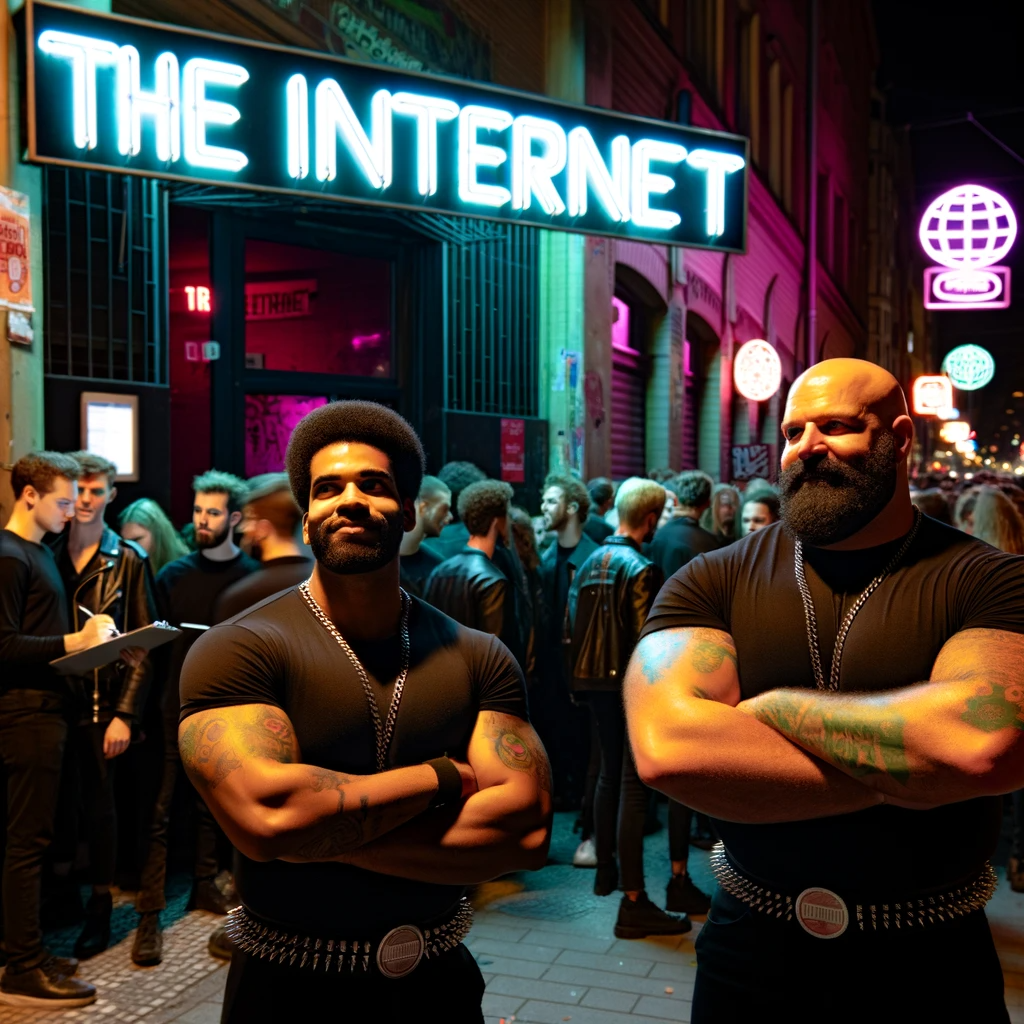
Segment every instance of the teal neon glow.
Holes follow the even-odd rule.
[[[392,137],[391,94],[386,90],[379,90],[374,94],[371,104],[371,137],[360,122],[339,83],[333,79],[323,79],[315,90],[316,128],[316,176],[318,181],[333,181],[337,176],[337,142],[339,133],[371,187],[377,190],[386,189],[392,180]]]
[[[42,32],[38,40],[39,49],[50,56],[69,61],[72,66],[73,95],[72,112],[73,135],[75,146],[79,149],[94,149],[98,142],[96,82],[97,66],[112,66],[116,63],[119,49],[115,43],[105,40],[52,30]]]
[[[717,237],[725,232],[725,175],[742,169],[746,162],[738,155],[704,149],[698,149],[690,153],[687,162],[697,169],[705,171],[707,178],[707,218],[706,229],[709,237]]]
[[[631,170],[632,204],[631,214],[633,222],[641,226],[669,230],[681,223],[681,217],[675,212],[652,207],[650,202],[652,195],[665,195],[675,188],[675,180],[667,175],[652,171],[650,163],[680,164],[688,157],[686,148],[677,144],[642,138],[632,146],[632,165]]]
[[[248,165],[248,157],[239,150],[212,145],[206,141],[207,125],[231,126],[242,116],[233,104],[206,98],[206,86],[238,88],[250,79],[248,71],[241,65],[201,58],[193,58],[186,63],[183,70],[183,97],[184,145],[185,159],[194,166],[236,172]]]
[[[140,55],[134,46],[126,45],[119,48],[117,62],[117,104],[118,150],[124,156],[137,156],[142,150],[142,116],[153,118],[155,129],[155,148],[158,159],[165,162],[179,160],[181,153],[180,85],[180,73],[177,57],[169,51],[160,54],[155,61],[155,89],[150,93],[141,88]]]
[[[518,210],[529,209],[535,196],[546,215],[553,216],[565,213],[566,206],[551,179],[565,168],[567,156],[566,131],[553,121],[526,115],[515,118],[512,128],[512,208]],[[534,152],[534,143],[540,144],[541,152]]]
[[[459,106],[451,100],[399,91],[392,98],[392,109],[394,113],[415,118],[417,123],[417,190],[422,197],[436,194],[438,189],[437,130],[438,123],[454,120],[459,114]]]
[[[477,175],[478,168],[498,168],[507,161],[508,155],[504,148],[478,141],[478,133],[483,130],[495,132],[504,131],[513,125],[513,117],[508,111],[477,105],[466,105],[459,113],[459,197],[464,203],[499,208],[511,203],[511,192],[502,185],[479,182]]]
[[[592,188],[595,197],[610,220],[624,223],[630,221],[630,198],[629,181],[630,159],[630,140],[625,134],[615,137],[611,142],[612,164],[610,171],[603,159],[590,132],[585,127],[576,127],[568,133],[568,167],[567,190],[568,210],[571,217],[584,216],[588,210],[588,191]]]
[[[286,87],[288,158],[288,173],[291,178],[301,180],[307,177],[309,170],[309,130],[308,107],[308,87],[306,77],[296,73],[289,78]]]

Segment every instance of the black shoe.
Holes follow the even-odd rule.
[[[606,896],[618,890],[619,876],[617,865],[613,863],[603,865],[598,863],[597,867],[593,890],[594,894],[598,896]]]
[[[667,886],[666,895],[666,910],[691,915],[706,915],[710,908],[710,897],[698,888],[687,874],[673,876]]]
[[[227,924],[221,924],[211,934],[208,941],[208,950],[212,956],[225,960],[230,960],[235,949],[233,942],[227,933]]]
[[[105,950],[109,946],[111,931],[112,896],[109,891],[105,893],[93,893],[87,904],[85,925],[74,946],[75,955],[81,959],[88,959]]]
[[[74,957],[61,957],[50,955],[47,959],[48,969],[59,973],[66,977],[72,977],[76,975],[79,967],[79,960]]]
[[[195,882],[187,909],[191,910],[196,909],[208,911],[225,916],[230,910],[239,905],[238,899],[225,895],[212,878]]]
[[[131,953],[131,959],[137,966],[155,966],[161,962],[163,941],[159,917],[160,911],[147,911],[140,914],[140,921],[135,936]]]
[[[653,935],[674,935],[683,934],[691,930],[693,924],[686,915],[676,916],[667,913],[659,908],[647,897],[646,893],[641,892],[635,902],[624,895],[620,904],[617,921],[614,927],[614,934],[617,938],[628,939],[638,939]]]
[[[50,958],[37,967],[26,970],[13,970],[9,964],[0,980],[0,1004],[12,1006],[41,1008],[54,1010],[85,1006],[94,1002],[97,997],[95,986],[61,973],[55,964],[56,958]]]

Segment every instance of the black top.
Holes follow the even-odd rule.
[[[257,570],[229,585],[220,594],[213,610],[213,623],[219,623],[239,613],[270,596],[301,583],[310,577],[314,562],[312,557],[304,555],[294,555],[261,561]]]
[[[375,741],[367,701],[358,674],[333,637],[317,621],[299,593],[291,589],[208,631],[194,646],[181,673],[182,720],[197,710],[251,703],[279,706],[290,717],[304,762],[344,773],[369,774],[376,772]],[[528,719],[524,678],[507,649],[494,637],[464,627],[416,598],[410,612],[411,662],[389,752],[389,767],[414,765],[442,755],[463,759],[479,712],[487,709]],[[280,861],[254,862],[240,855],[236,880],[243,903],[255,914],[296,929],[347,938],[368,937],[402,923],[422,923],[447,911],[462,896],[462,887],[409,881],[335,863],[291,864]],[[370,678],[379,712],[383,714],[390,702],[401,656],[397,637],[376,644],[351,643]]]
[[[156,580],[162,610],[172,625],[181,626],[182,622],[208,627],[215,622],[215,606],[220,595],[228,586],[259,569],[259,563],[240,551],[232,560],[214,561],[196,551],[170,562],[162,568]],[[164,709],[169,712],[176,705],[181,667],[190,648],[202,631],[185,627],[183,635],[168,645],[172,649],[164,656],[169,660]]]
[[[577,547],[565,547],[556,542],[555,566],[554,571],[554,606],[556,610],[564,610],[567,606],[569,590],[572,581],[569,570],[569,560],[575,551]]]
[[[609,537],[615,533],[615,529],[602,517],[592,512],[590,512],[583,526],[584,533],[588,536],[596,543],[600,545]]]
[[[423,597],[426,580],[434,569],[444,561],[443,556],[430,548],[426,547],[424,541],[414,554],[400,557],[400,567],[401,585],[412,596]]]
[[[65,655],[64,636],[70,633],[64,585],[51,551],[43,545],[28,541],[9,530],[0,531],[0,662],[3,666],[0,685],[1,690],[21,688],[55,690],[65,690],[66,683],[47,663]]]
[[[766,825],[716,823],[731,857],[744,870],[787,891],[812,885],[892,896],[940,887],[977,870],[994,851],[1001,826],[1001,797],[975,799],[920,812],[887,805],[819,820]],[[940,648],[955,633],[976,627],[1024,633],[1024,558],[1006,554],[925,516],[917,538],[900,566],[872,593],[855,618],[844,648],[840,689],[845,692],[889,690],[928,680]],[[794,574],[794,540],[775,523],[719,551],[695,559],[668,582],[656,602],[643,634],[676,627],[709,627],[729,632],[735,640],[743,700],[777,687],[815,687],[802,604]],[[901,541],[878,548],[846,552],[806,548],[807,580],[815,608],[824,675],[827,680],[838,626],[863,589],[888,562]]]
[[[680,515],[671,519],[657,530],[648,552],[650,558],[660,567],[666,578],[671,576],[697,555],[716,550],[722,546],[720,540],[700,526],[697,521],[687,516]]]

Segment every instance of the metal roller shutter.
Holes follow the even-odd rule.
[[[611,466],[613,479],[621,480],[631,476],[646,474],[645,446],[646,434],[646,370],[644,358],[638,354],[616,348],[613,352],[612,383]]]

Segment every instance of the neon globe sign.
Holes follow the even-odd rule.
[[[757,402],[764,401],[772,397],[780,389],[782,376],[781,360],[775,349],[766,340],[756,339],[744,343],[737,352],[734,361],[734,380],[737,391],[746,399]]]
[[[942,363],[942,369],[956,388],[967,391],[980,389],[990,383],[995,374],[995,360],[986,349],[974,344],[965,344],[955,348],[948,353]]]
[[[944,193],[929,205],[920,221],[919,238],[923,249],[939,266],[925,270],[925,307],[933,309],[990,309],[1007,308],[1010,303],[1010,269],[994,265],[1008,253],[1016,238],[1017,222],[1013,209],[1002,195],[983,186],[964,184]]]

